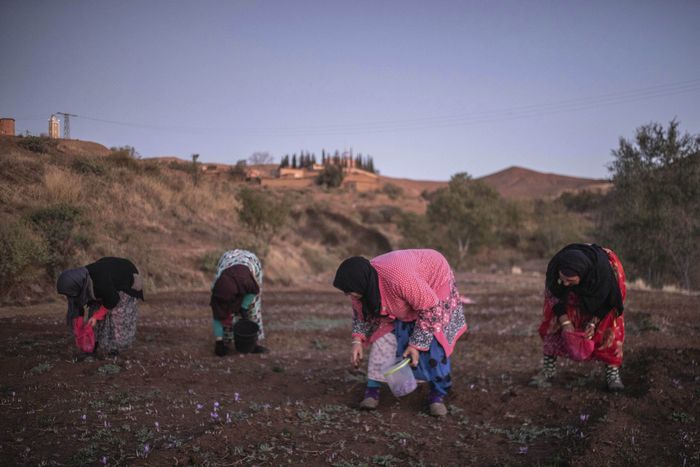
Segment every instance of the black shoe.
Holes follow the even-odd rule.
[[[251,352],[251,353],[256,354],[268,353],[270,351],[265,347],[260,345],[256,345],[254,349]]]
[[[228,354],[228,348],[227,348],[222,340],[220,340],[215,342],[215,354],[218,356],[222,357]]]

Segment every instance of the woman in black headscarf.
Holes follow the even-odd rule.
[[[549,261],[545,282],[544,318],[539,328],[539,333],[543,340],[543,369],[533,380],[531,384],[547,385],[554,375],[557,356],[564,356],[577,360],[599,360],[606,363],[606,380],[609,391],[618,391],[624,389],[619,370],[622,363],[624,335],[623,304],[626,296],[625,273],[618,257],[614,252],[594,244],[570,244],[560,251]]]
[[[59,277],[57,283],[57,292],[66,296],[68,304],[66,320],[69,326],[73,325],[74,320],[81,318],[95,331],[95,337],[101,352],[113,355],[130,346],[135,336],[138,310],[136,298],[143,300],[143,282],[138,270],[132,262],[124,258],[104,257],[95,262],[82,267],[64,271]]]

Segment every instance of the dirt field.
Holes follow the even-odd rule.
[[[114,359],[74,361],[74,346],[65,325],[63,302],[0,310],[0,418],[0,464],[5,465],[393,465],[700,465],[700,367],[700,297],[630,290],[626,313],[627,337],[623,378],[628,390],[620,395],[604,391],[602,365],[561,362],[555,383],[548,389],[534,389],[526,383],[540,363],[540,342],[536,332],[541,310],[541,277],[466,275],[459,277],[460,290],[476,302],[465,309],[471,333],[460,341],[453,359],[453,391],[449,399],[450,415],[439,421],[426,414],[424,385],[400,402],[384,389],[379,409],[371,414],[356,410],[365,375],[349,370],[349,307],[343,295],[330,289],[315,291],[265,290],[264,308],[269,355],[214,356],[207,292],[158,294],[141,305],[137,342],[129,351]]]

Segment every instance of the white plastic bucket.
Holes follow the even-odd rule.
[[[393,365],[384,372],[384,376],[389,387],[393,394],[397,397],[405,396],[415,390],[417,386],[417,383],[412,370],[409,364],[411,358],[406,358]]]

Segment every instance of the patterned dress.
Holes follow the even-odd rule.
[[[413,370],[417,379],[429,381],[432,388],[442,395],[446,394],[451,385],[450,368],[450,357],[459,338],[467,329],[462,303],[455,284],[454,275],[446,260],[439,252],[432,250],[399,250],[376,257],[370,262],[377,272],[382,305],[379,317],[363,319],[361,302],[353,298],[353,339],[361,340],[365,345],[374,344],[370,352],[368,374],[370,379],[383,381],[382,372],[399,358],[409,345],[420,350],[418,367]],[[387,334],[394,335],[387,339]]]
[[[224,253],[217,264],[217,271],[211,287],[213,291],[214,286],[221,275],[223,271],[235,265],[244,265],[249,269],[258,285],[260,291],[252,300],[247,308],[247,318],[259,325],[258,340],[264,339],[264,331],[261,310],[263,278],[263,271],[261,263],[257,256],[253,253],[247,250],[239,249],[234,249]],[[233,325],[239,318],[236,314],[233,318]]]
[[[125,350],[132,344],[135,338],[138,316],[137,299],[119,290],[119,301],[117,305],[106,314],[104,319],[96,322],[95,335],[99,350],[108,353],[113,353]]]
[[[618,315],[615,309],[611,309],[598,324],[593,339],[595,346],[591,359],[601,361],[618,368],[622,363],[625,332],[624,325],[624,315]],[[543,310],[543,320],[539,328],[539,333],[543,340],[543,354],[550,356],[570,356],[562,335],[562,329],[553,311],[554,305],[558,303],[558,299],[552,295],[546,287]],[[573,293],[569,293],[566,305],[566,313],[576,331],[582,331],[592,316],[584,311],[581,305],[579,297]],[[623,302],[626,297],[625,272],[619,259],[612,250],[604,249],[617,279]]]

